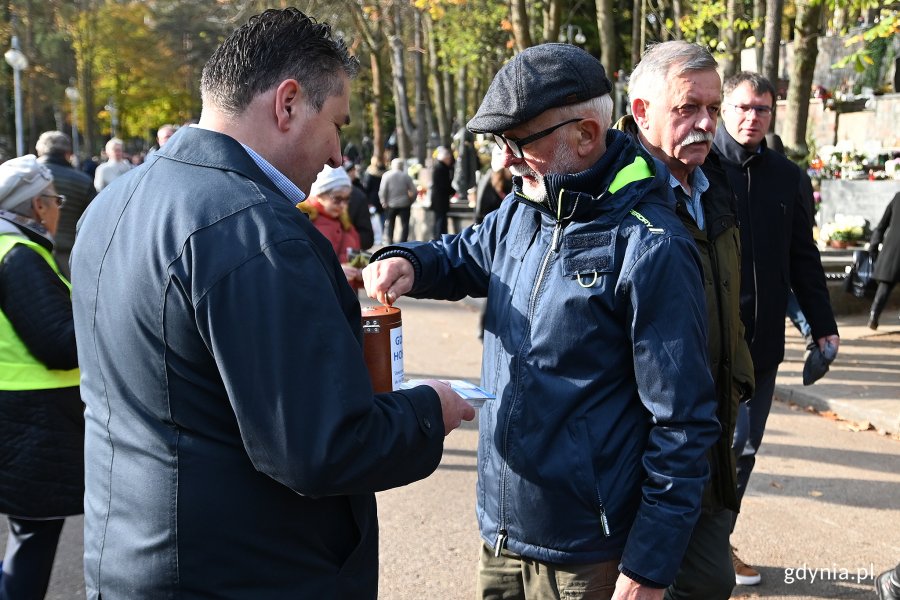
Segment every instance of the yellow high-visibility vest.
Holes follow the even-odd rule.
[[[80,369],[62,370],[50,369],[31,354],[16,332],[6,315],[0,309],[0,390],[10,391],[54,389],[78,386],[80,381]],[[0,237],[0,262],[15,245],[19,244],[29,247],[43,257],[67,287],[71,291],[71,285],[60,272],[51,254],[43,247],[21,236],[3,233]]]

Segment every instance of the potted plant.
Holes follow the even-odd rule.
[[[836,248],[846,248],[859,242],[865,238],[865,222],[861,223],[857,222],[859,219],[853,218],[851,219],[844,219],[824,225],[820,232],[820,239],[825,242],[828,246]]]

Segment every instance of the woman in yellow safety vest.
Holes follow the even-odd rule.
[[[45,597],[64,517],[83,513],[83,409],[79,394],[79,376],[69,283],[61,274],[50,252],[63,198],[55,192],[51,172],[30,154],[0,164],[0,512],[8,516],[9,536],[0,574],[0,600]]]

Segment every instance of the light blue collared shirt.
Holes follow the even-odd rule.
[[[694,169],[690,176],[690,181],[692,192],[689,194],[671,172],[669,182],[676,195],[680,195],[685,201],[686,207],[689,213],[694,219],[699,229],[704,231],[705,225],[702,204],[700,196],[709,189],[709,181],[699,167]]]
[[[694,220],[700,230],[705,230],[705,222],[701,200],[700,196],[709,188],[709,181],[699,167],[694,169],[690,177],[690,182],[692,190],[690,195],[673,174],[670,173],[669,182],[677,198],[679,196],[684,199],[687,210]],[[649,152],[643,142],[638,140],[642,147]]]
[[[252,149],[246,145],[242,145],[249,155],[260,168],[272,181],[279,190],[290,200],[295,204],[302,202],[306,199],[306,194],[265,159]]]

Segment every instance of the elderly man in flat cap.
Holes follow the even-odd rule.
[[[668,170],[621,132],[609,130],[612,108],[609,82],[598,60],[572,45],[544,44],[521,52],[498,72],[468,129],[489,134],[505,149],[504,162],[514,175],[513,195],[478,226],[438,241],[390,246],[379,251],[363,275],[370,296],[389,303],[401,295],[448,299],[486,297],[482,384],[497,395],[481,408],[478,459],[477,514],[482,540],[477,590],[480,598],[572,598],[659,599],[674,578],[698,514],[709,467],[704,454],[719,435],[715,397],[706,353],[706,312],[698,251],[675,213]]]

